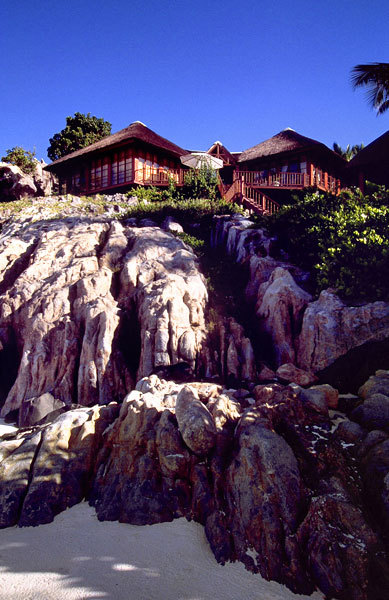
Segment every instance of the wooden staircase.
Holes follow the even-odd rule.
[[[231,186],[227,190],[221,180],[219,182],[219,189],[222,196],[227,202],[236,202],[240,204],[245,208],[257,214],[266,215],[272,215],[280,209],[280,205],[260,190],[251,187],[246,184],[243,178],[240,177],[235,179]]]

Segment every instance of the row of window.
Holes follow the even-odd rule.
[[[117,152],[111,157],[106,157],[92,161],[92,162],[89,172],[89,188],[92,190],[130,182],[133,180],[133,159],[130,150]]]
[[[134,181],[145,182],[156,179],[167,180],[167,173],[170,173],[170,169],[167,165],[162,166],[155,160],[146,159],[141,157],[133,157],[130,150],[126,150],[115,153],[110,157],[106,157],[94,160],[89,167],[89,189],[94,190],[132,182]],[[71,181],[71,188],[74,190],[86,190],[85,170],[72,174]],[[62,181],[62,187],[66,188],[66,182]]]

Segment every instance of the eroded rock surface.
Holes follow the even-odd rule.
[[[262,230],[253,228],[253,223],[240,215],[232,217],[216,217],[212,240],[215,246],[221,247],[248,271],[248,281],[246,289],[246,299],[257,315],[259,328],[267,334],[273,345],[272,367],[276,368],[283,363],[292,362],[298,367],[310,372],[319,373],[353,350],[371,342],[381,342],[389,339],[389,302],[376,302],[358,306],[346,306],[332,290],[324,290],[316,301],[303,289],[308,275],[286,260],[285,254],[276,247],[277,242]]]
[[[317,587],[330,597],[346,600],[385,600],[389,581],[387,557],[377,526],[388,518],[388,434],[374,432],[344,441],[345,428],[337,430],[328,415],[336,392],[327,385],[304,389],[295,384],[285,386],[275,383],[256,386],[254,399],[245,389],[235,390],[204,382],[176,383],[152,375],[141,379],[120,405],[96,406],[67,411],[52,423],[10,434],[0,443],[0,490],[1,526],[47,523],[60,511],[86,497],[95,507],[99,520],[117,520],[139,525],[160,522],[184,516],[202,523],[214,554],[220,562],[239,559],[249,569],[267,578],[286,583],[295,592],[309,594]],[[372,501],[377,502],[375,512],[368,509]]]
[[[184,361],[194,366],[204,338],[204,309],[207,298],[207,292],[194,255],[180,240],[156,227],[135,228],[119,224],[79,217],[61,220],[37,221],[30,224],[14,221],[4,227],[0,242],[0,339],[4,364],[13,360],[13,368],[4,373],[2,416],[18,409],[23,402],[47,393],[67,405],[75,402],[83,405],[102,404],[123,398],[133,386],[136,379],[149,374],[159,366],[175,364]]]
[[[32,196],[39,196],[48,195],[52,193],[55,183],[55,179],[53,175],[43,169],[46,163],[35,160],[35,170],[30,174],[26,174],[18,167],[9,163],[0,162],[0,197],[1,201],[8,201],[17,200],[21,198]]]

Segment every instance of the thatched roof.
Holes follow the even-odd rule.
[[[289,128],[287,128],[269,139],[241,153],[238,162],[244,162],[286,153],[294,151],[307,151],[315,148],[335,156],[335,160],[340,157],[322,143],[310,138],[304,136]]]
[[[166,139],[157,134],[138,120],[129,126],[86,147],[71,153],[55,161],[46,167],[47,171],[57,166],[82,156],[85,155],[120,145],[124,142],[139,141],[151,145],[157,149],[161,149],[175,157],[179,157],[188,153],[188,152]]]
[[[350,169],[363,167],[369,165],[381,163],[385,164],[385,161],[389,170],[389,131],[387,131],[364,148],[350,161],[348,166]]]

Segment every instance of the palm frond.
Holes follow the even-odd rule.
[[[389,94],[389,63],[380,63],[373,63],[357,65],[352,69],[351,76],[351,81],[354,88],[362,86],[368,86],[367,96],[368,102],[372,107],[377,110],[377,115],[382,113],[388,110]]]

